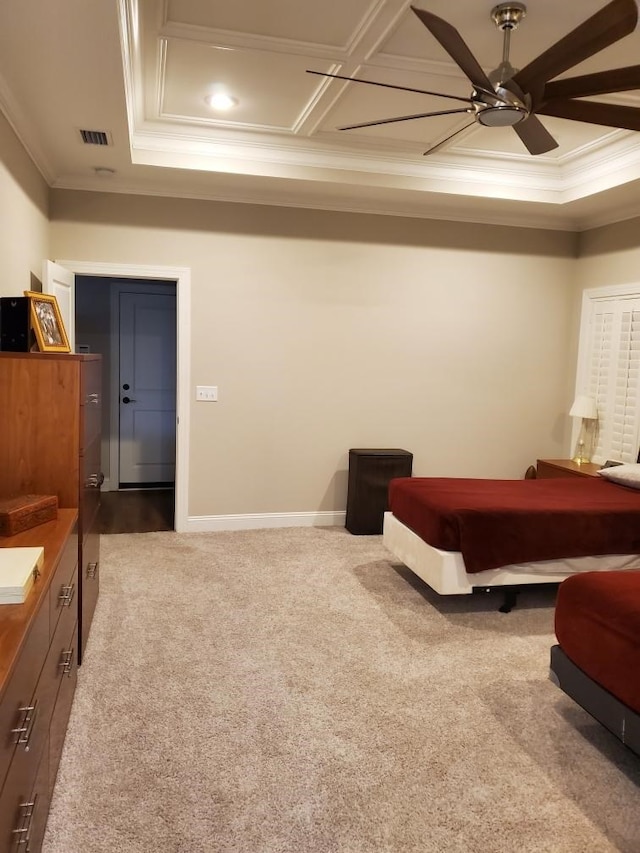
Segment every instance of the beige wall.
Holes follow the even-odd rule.
[[[519,477],[537,456],[560,456],[565,452],[573,374],[569,353],[573,324],[575,241],[573,235],[484,226],[219,203],[61,191],[52,191],[52,256],[76,260],[191,267],[192,275],[191,357],[192,401],[196,384],[218,384],[219,404],[191,403],[189,516],[345,509],[347,451],[351,447],[402,447],[415,452],[414,472],[420,475]]]
[[[634,219],[586,231],[579,236],[578,247],[578,257],[575,268],[576,293],[574,303],[574,312],[577,318],[572,342],[573,360],[576,364],[579,330],[579,321],[582,305],[583,290],[603,287],[636,284],[640,285],[640,219]]]
[[[640,283],[640,219],[634,219],[585,232],[580,236],[579,247],[579,257],[576,267],[576,281],[579,294],[583,289],[615,285],[620,285]]]
[[[24,290],[41,288],[42,261],[49,256],[48,187],[4,117],[0,112],[0,256],[2,260],[3,272],[0,278],[0,296],[22,295]]]

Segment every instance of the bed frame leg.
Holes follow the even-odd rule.
[[[509,588],[511,589],[505,589],[504,594],[504,599],[502,604],[499,608],[499,612],[508,613],[516,606],[517,601],[517,597],[520,591],[519,589]]]

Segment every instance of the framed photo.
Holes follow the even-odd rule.
[[[70,346],[58,304],[55,296],[31,291],[24,291],[24,295],[29,298],[30,310],[30,321],[35,335],[39,351],[44,352],[70,352]]]

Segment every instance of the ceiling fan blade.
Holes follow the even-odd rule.
[[[390,118],[336,128],[341,131],[374,126],[423,118],[430,117],[463,113],[468,113],[469,109],[457,109],[453,110],[449,110],[416,114]]]
[[[440,141],[423,153],[423,156],[425,156],[435,152],[441,148],[449,141],[456,136],[476,123],[474,119],[474,121],[464,126]]]
[[[640,131],[640,109],[636,108],[595,102],[583,100],[557,99],[544,104],[536,111],[542,114],[610,127]]]
[[[637,0],[613,0],[607,5],[545,51],[526,66],[515,74],[513,78],[523,91],[531,93],[543,84],[632,32],[636,27],[638,16]]]
[[[586,75],[554,81],[547,83],[544,90],[544,99],[585,97],[604,94],[640,89],[640,64]]]
[[[484,71],[456,29],[446,21],[431,13],[411,5],[412,10],[465,74],[477,90],[493,93],[494,88]]]
[[[558,147],[558,143],[534,114],[529,116],[528,118],[514,125],[513,128],[525,146],[532,155],[537,155],[545,153]]]
[[[307,69],[306,73],[353,82],[363,83],[380,87],[440,97],[467,103],[472,103],[471,99],[427,90],[366,80],[362,78],[350,77],[338,74],[326,73]]]

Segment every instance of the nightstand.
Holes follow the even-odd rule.
[[[348,488],[345,527],[352,534],[369,535],[382,534],[384,513],[388,507],[387,500],[388,487],[391,479],[399,477],[411,477],[413,453],[402,449],[349,449],[349,462]]]
[[[541,479],[575,477],[595,477],[602,466],[596,463],[585,463],[579,464],[571,460],[561,459],[537,459],[537,478]]]

